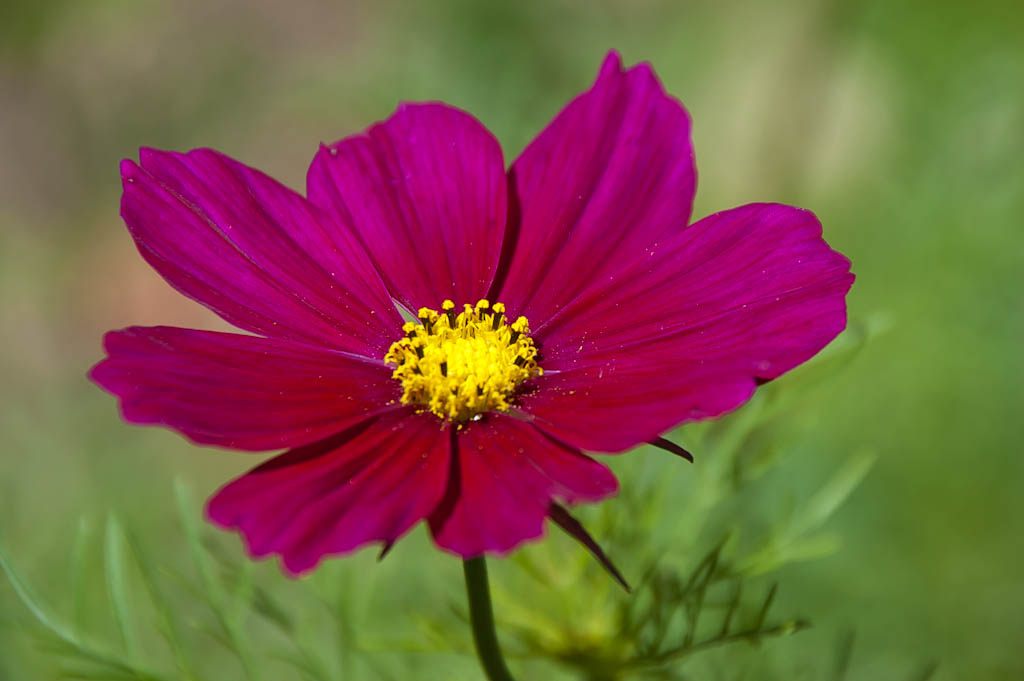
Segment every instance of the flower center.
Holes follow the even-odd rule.
[[[522,315],[510,324],[504,313],[505,305],[481,300],[474,306],[466,304],[463,311],[456,315],[454,302],[445,299],[441,312],[422,307],[418,312],[418,322],[408,322],[402,326],[406,336],[390,346],[385,361],[396,366],[392,377],[401,381],[404,391],[401,400],[402,404],[419,404],[440,417],[461,424],[487,411],[507,411],[512,393],[523,381],[543,374],[535,359],[537,351],[531,338],[528,320]]]

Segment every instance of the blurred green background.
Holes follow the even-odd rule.
[[[781,576],[783,605],[812,617],[816,626],[780,646],[782,656],[829,648],[845,630],[857,632],[849,679],[901,678],[925,660],[939,660],[938,680],[1024,678],[1020,644],[1024,629],[1024,478],[1021,382],[1024,377],[1024,86],[1024,6],[1018,3],[787,0],[762,4],[721,1],[612,0],[497,3],[443,0],[427,3],[292,0],[68,1],[3,0],[0,9],[0,423],[6,442],[0,461],[0,533],[24,573],[58,611],[78,519],[114,511],[131,517],[150,543],[183,542],[175,524],[170,479],[181,474],[203,494],[256,461],[249,456],[199,449],[164,431],[126,427],[118,419],[113,399],[86,382],[85,372],[99,357],[102,332],[135,323],[223,328],[209,312],[177,295],[143,264],[119,220],[117,161],[143,145],[179,149],[214,146],[299,188],[319,141],[334,141],[388,115],[398,100],[443,100],[476,114],[501,140],[509,162],[569,98],[589,85],[607,48],[619,49],[627,63],[648,60],[692,115],[700,179],[696,217],[751,201],[780,201],[814,209],[831,244],[851,257],[858,280],[850,296],[851,319],[883,321],[890,329],[867,345],[845,370],[800,396],[800,429],[777,493],[805,495],[852,451],[867,448],[879,456],[873,472],[832,521],[845,546],[831,558],[786,568]],[[443,583],[459,588],[460,565],[417,541],[379,569],[363,555],[352,563],[402,585],[408,601],[390,599],[374,610],[381,621],[403,617],[408,602]],[[0,579],[0,679],[46,678],[44,656],[19,633],[27,618],[10,588]],[[651,522],[673,523],[670,503]]]

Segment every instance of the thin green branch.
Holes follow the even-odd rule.
[[[786,636],[796,633],[809,627],[810,623],[804,620],[795,620],[766,628],[752,628],[723,636],[719,636],[699,642],[674,648],[653,656],[635,659],[627,666],[638,667],[658,666],[666,663],[697,652],[742,641],[756,643],[762,638]]]

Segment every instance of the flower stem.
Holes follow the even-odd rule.
[[[501,653],[495,629],[488,582],[487,569],[484,557],[479,557],[465,560],[463,564],[471,623],[476,651],[486,675],[489,681],[513,681]]]

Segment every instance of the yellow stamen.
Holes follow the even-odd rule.
[[[402,403],[423,405],[424,409],[461,425],[486,411],[507,411],[512,394],[524,381],[543,374],[536,361],[537,350],[531,338],[528,320],[522,316],[510,324],[504,313],[504,305],[480,299],[475,306],[467,304],[456,317],[452,300],[444,300],[440,312],[422,307],[418,312],[419,323],[409,321],[402,326],[405,337],[393,343],[384,359],[395,367],[393,377],[401,381],[403,388]]]

